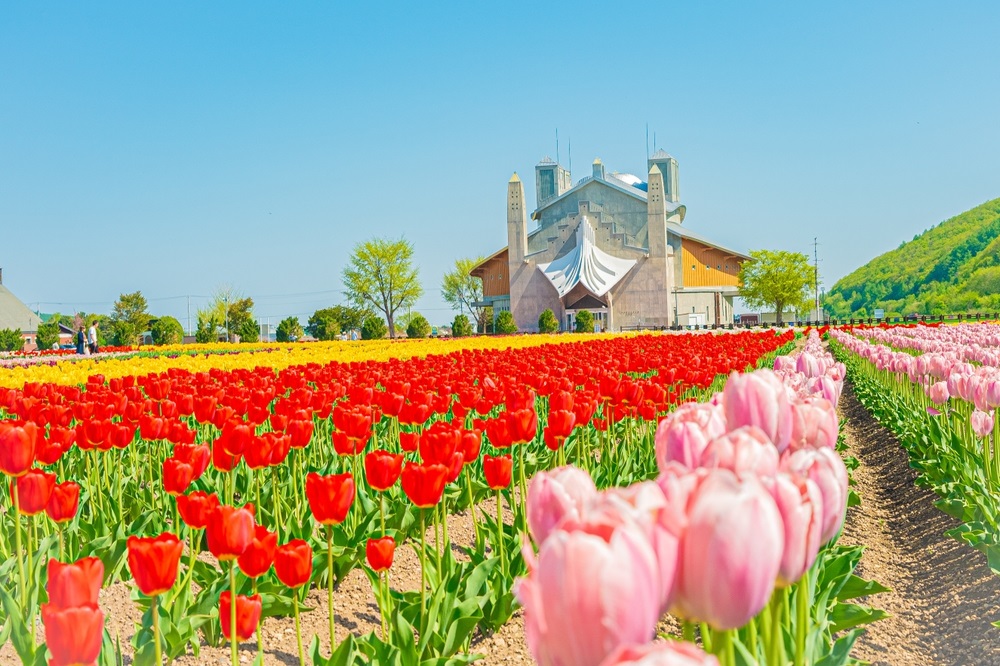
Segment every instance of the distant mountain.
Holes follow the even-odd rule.
[[[888,317],[913,313],[934,314],[985,311],[993,312],[1000,311],[1000,199],[995,199],[943,222],[871,261],[837,282],[827,294],[823,304],[831,317],[870,316],[875,308],[882,308]]]

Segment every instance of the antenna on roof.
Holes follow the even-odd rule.
[[[556,143],[556,161],[557,165],[560,161],[559,152],[559,144],[558,129],[557,127],[555,131]]]
[[[654,130],[653,139],[653,145],[654,153],[657,149],[657,145],[656,134]]]

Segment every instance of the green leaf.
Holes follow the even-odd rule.
[[[836,606],[831,612],[829,618],[831,625],[831,631],[835,633],[873,622],[888,617],[888,613],[882,610],[856,604],[843,603]]]
[[[31,633],[25,620],[20,607],[7,590],[0,586],[0,602],[7,615],[7,624],[11,625],[10,634],[11,641],[18,655],[24,664],[34,664],[36,647],[32,639]]]
[[[878,582],[864,579],[856,575],[851,575],[835,597],[840,601],[846,601],[852,599],[890,591],[890,588],[886,588]]]

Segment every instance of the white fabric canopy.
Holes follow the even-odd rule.
[[[565,255],[547,264],[538,264],[538,268],[554,286],[561,298],[571,291],[577,284],[581,284],[594,295],[600,297],[604,295],[628,273],[637,262],[633,260],[614,257],[597,247],[595,239],[595,231],[585,216],[580,219],[576,232],[577,246]]]

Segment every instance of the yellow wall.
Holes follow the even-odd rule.
[[[696,287],[739,286],[738,276],[740,265],[743,260],[719,249],[688,239],[682,239],[681,251],[682,273],[682,287]]]

